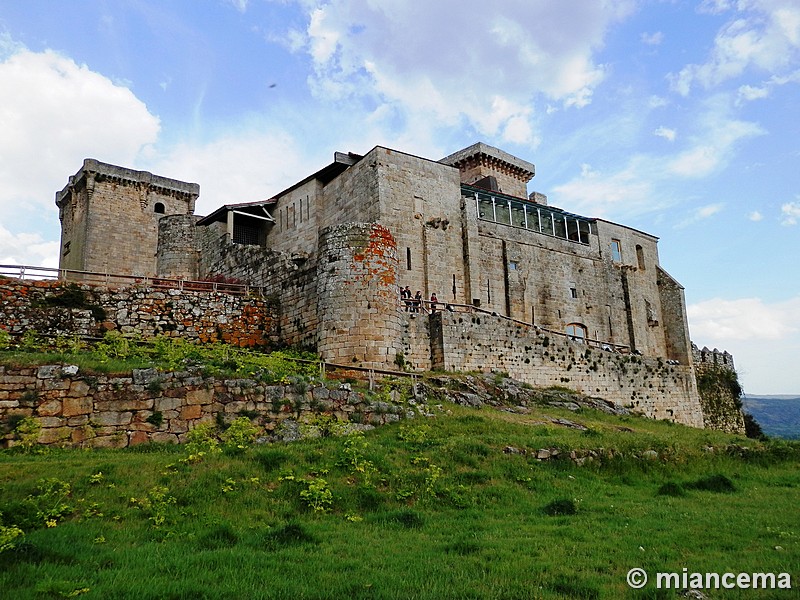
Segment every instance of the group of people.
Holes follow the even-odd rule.
[[[422,293],[419,289],[413,296],[409,286],[401,287],[400,293],[401,301],[404,303],[406,312],[419,313],[423,304],[423,298]],[[438,299],[435,292],[431,294],[430,301],[430,308],[431,312],[435,312],[437,309]]]

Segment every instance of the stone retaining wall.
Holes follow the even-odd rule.
[[[278,321],[269,302],[260,296],[238,296],[230,294],[137,286],[112,289],[98,286],[54,281],[32,281],[0,279],[0,327],[17,338],[29,331],[48,337],[64,336],[101,337],[107,331],[116,330],[126,335],[147,338],[161,335],[202,342],[222,341],[241,347],[268,346],[279,342]]]
[[[703,415],[692,365],[675,365],[660,359],[605,351],[535,328],[490,315],[470,315],[445,311],[430,315],[433,367],[449,371],[505,372],[515,379],[537,386],[559,385],[630,408],[651,418],[666,419],[696,427],[703,427]],[[437,353],[437,345],[445,350]]]
[[[405,408],[399,404],[369,400],[362,393],[351,390],[348,384],[329,383],[330,388],[320,384],[306,388],[296,385],[267,385],[251,379],[221,380],[203,376],[198,369],[181,372],[160,373],[154,369],[141,369],[125,375],[84,375],[74,366],[49,365],[29,368],[0,367],[0,446],[13,445],[15,435],[10,431],[16,418],[34,417],[42,426],[38,441],[42,444],[82,447],[122,447],[151,442],[183,442],[187,432],[199,422],[217,420],[219,414],[228,422],[241,415],[250,416],[268,431],[276,431],[285,420],[291,419],[293,424],[307,416],[324,412],[334,415],[340,421],[377,425],[397,421],[406,416]]]

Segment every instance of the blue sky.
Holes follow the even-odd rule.
[[[481,140],[536,164],[537,174],[527,190],[547,193],[550,203],[570,211],[623,223],[659,236],[661,265],[685,286],[692,339],[699,345],[733,352],[746,393],[800,394],[800,4],[795,0],[508,0],[504,1],[314,0],[0,0],[0,264],[57,265],[59,224],[53,196],[88,157],[201,184],[200,215],[226,203],[265,199],[332,161],[334,151],[366,152],[377,144],[436,159]]]

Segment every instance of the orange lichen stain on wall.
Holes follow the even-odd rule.
[[[373,224],[370,231],[369,240],[363,251],[353,254],[354,266],[361,266],[361,273],[355,277],[365,284],[377,283],[378,288],[375,293],[383,296],[390,297],[394,301],[396,281],[394,269],[397,261],[396,256],[396,244],[394,238],[388,228],[379,224]]]

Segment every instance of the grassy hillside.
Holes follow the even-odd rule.
[[[675,598],[678,593],[649,584],[641,591],[630,590],[625,583],[627,570],[711,572],[787,572],[800,585],[800,524],[798,518],[800,446],[776,440],[765,443],[633,417],[616,417],[589,410],[534,409],[524,414],[443,404],[434,417],[409,421],[346,437],[329,436],[283,445],[250,445],[247,426],[218,438],[200,433],[184,447],[147,446],[121,451],[56,450],[45,454],[0,452],[0,589],[4,598],[256,599],[261,598]],[[798,598],[796,591],[706,590],[709,598]],[[540,448],[558,457],[538,461]]]

